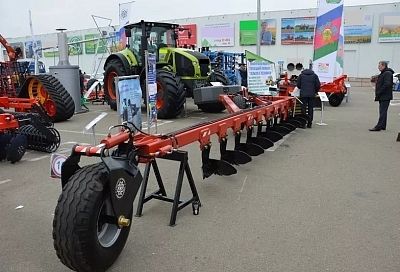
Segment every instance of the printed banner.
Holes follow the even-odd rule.
[[[131,12],[131,8],[134,1],[133,1],[131,2],[130,2],[119,4],[119,26],[122,27],[130,23]]]
[[[378,41],[381,42],[400,42],[400,12],[395,12],[397,13],[385,13],[381,14],[379,24],[380,22],[379,32],[379,36]]]
[[[81,55],[83,52],[83,47],[81,42],[82,40],[82,36],[70,36],[72,37],[68,37],[68,41],[69,53],[70,56],[77,55]]]
[[[318,5],[318,14],[315,33],[314,48],[314,64],[313,62],[314,71],[319,77],[321,82],[332,82],[335,75],[338,52],[340,41],[340,32],[342,27],[343,9],[343,0],[319,0]]]
[[[315,17],[302,17],[298,18],[281,18],[281,45],[307,44],[313,44],[314,39],[315,21]]]
[[[95,54],[97,48],[97,53],[106,53],[107,51],[107,40],[105,39],[101,39],[97,40],[89,41],[85,42],[85,53],[88,54]],[[84,36],[85,40],[87,40],[96,39],[100,37],[100,34],[87,34]],[[98,45],[98,49],[97,47]]]
[[[351,24],[346,24],[346,20],[345,22],[344,29],[344,36],[345,40],[343,41],[347,44],[356,43],[371,43],[372,31],[373,16],[371,15],[363,15],[362,22],[359,23],[361,24],[349,25]]]
[[[126,29],[122,28],[117,32],[114,32],[110,33],[111,43],[110,51],[113,52],[118,52],[126,48],[127,40],[127,38],[125,34],[125,30]]]
[[[246,56],[247,64],[248,88],[250,92],[262,95],[273,95],[270,89],[274,84],[275,86],[276,78],[275,64],[272,62],[262,57],[251,52],[246,50],[245,52]],[[276,85],[272,90],[276,91]]]
[[[33,58],[34,56],[34,50],[37,50],[37,53],[38,57],[42,57],[42,49],[41,51],[42,45],[41,40],[37,40],[35,44],[34,43],[33,41],[29,41],[25,42],[25,57],[28,58]]]
[[[119,113],[122,121],[127,121],[133,123],[137,127],[141,129],[141,111],[142,93],[140,85],[140,78],[133,78],[120,80],[118,82],[119,107]]]
[[[47,50],[43,52],[44,57],[48,58],[52,58],[57,57],[59,56],[59,52],[58,50],[56,51],[57,50],[49,51],[51,50]]]
[[[156,105],[157,99],[157,93],[156,72],[156,54],[148,54],[148,69],[147,73],[148,93],[148,100],[147,98],[148,104],[148,114],[147,118],[148,122],[148,129],[150,133],[150,127],[157,122],[157,109]]]
[[[181,24],[180,29],[178,32],[178,45],[179,47],[192,46],[192,45],[196,46],[197,44],[197,29],[196,24],[189,24],[187,25],[182,25]]]
[[[256,20],[247,20],[245,21],[240,21],[240,45],[257,45],[257,40],[258,26]],[[261,22],[260,30],[261,28],[260,39],[260,45],[274,45],[276,42],[276,19],[264,19]]]
[[[234,46],[234,23],[219,23],[217,24],[212,24],[204,25],[201,29],[201,47],[215,47]]]

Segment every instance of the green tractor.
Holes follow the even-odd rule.
[[[181,48],[176,48],[178,35],[179,25],[175,24],[141,21],[141,22],[125,26],[125,33],[128,40],[127,48],[117,53],[111,54],[107,59],[104,66],[104,88],[105,98],[112,109],[116,110],[116,95],[114,82],[114,78],[118,76],[139,75],[141,82],[143,97],[145,99],[145,51],[156,54],[157,62],[156,66],[157,70],[156,80],[157,84],[157,100],[156,104],[159,118],[164,119],[174,118],[181,114],[183,110],[186,97],[193,97],[193,90],[200,87],[211,86],[210,82],[214,81],[221,82],[224,86],[229,82],[222,72],[218,71],[211,71],[211,67],[209,58],[203,54],[193,50]],[[207,112],[220,112],[225,109],[222,103],[217,100],[210,102],[197,104],[200,109]]]

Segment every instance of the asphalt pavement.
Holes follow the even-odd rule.
[[[373,101],[373,89],[366,88],[352,88],[349,100],[338,107],[325,106],[323,120],[326,126],[318,126],[321,111],[315,111],[315,120],[312,129],[297,129],[272,149],[257,157],[249,164],[237,166],[238,174],[226,177],[215,176],[202,180],[201,159],[198,143],[183,148],[189,152],[190,164],[202,204],[199,215],[194,216],[190,205],[178,213],[176,226],[168,227],[171,204],[154,200],[145,204],[142,217],[133,219],[130,235],[122,254],[109,271],[194,271],[203,272],[292,271],[317,272],[326,271],[389,272],[400,271],[400,142],[395,142],[400,129],[400,103],[393,102],[389,109],[387,130],[378,132],[367,131],[377,123],[379,105]],[[9,272],[25,271],[34,272],[50,271],[54,272],[69,271],[58,259],[53,248],[52,231],[53,214],[61,188],[59,179],[50,178],[50,155],[30,150],[19,163],[0,162],[0,271]],[[117,122],[117,115],[105,105],[89,105],[90,111],[74,116],[71,120],[54,125],[61,133],[62,143],[57,153],[68,154],[75,142],[93,143],[93,135],[83,133],[83,127],[103,111],[109,113],[96,127],[96,142],[106,135],[109,127]],[[198,111],[192,101],[188,99],[186,116],[178,119],[159,121],[158,133],[170,132],[200,122],[219,118],[227,113],[207,114]],[[169,194],[173,194],[178,168],[178,163],[159,160],[159,166]],[[212,156],[218,156],[218,141],[214,138]],[[154,174],[150,176],[148,192],[155,188]],[[182,194],[183,198],[190,196],[186,182]],[[97,159],[83,159],[83,164],[94,163]],[[229,137],[228,145],[232,144],[234,137]],[[396,93],[395,98],[400,100],[400,94]]]

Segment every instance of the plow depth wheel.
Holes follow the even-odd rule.
[[[64,187],[58,201],[54,216],[53,225],[53,233],[54,245],[56,252],[62,263],[75,271],[104,271],[113,264],[121,252],[125,244],[129,234],[130,226],[122,228],[117,227],[117,219],[111,205],[111,199],[107,183],[108,176],[106,172],[106,166],[102,163],[90,165],[79,170],[72,176]]]
[[[57,78],[53,76],[45,74],[47,75],[41,75],[29,76],[26,81],[21,90],[19,97],[23,97],[34,98],[38,100],[41,105],[42,105],[46,112],[54,122],[63,121],[67,120],[72,117],[75,111],[75,105],[73,99]]]
[[[114,82],[114,78],[118,76],[127,76],[128,74],[123,65],[121,61],[117,59],[111,59],[106,65],[104,75],[104,97],[111,109],[116,110],[117,110],[116,98],[116,94]]]

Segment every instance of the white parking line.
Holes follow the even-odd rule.
[[[6,179],[1,181],[0,180],[0,185],[3,184],[7,183],[13,180],[9,179]]]

